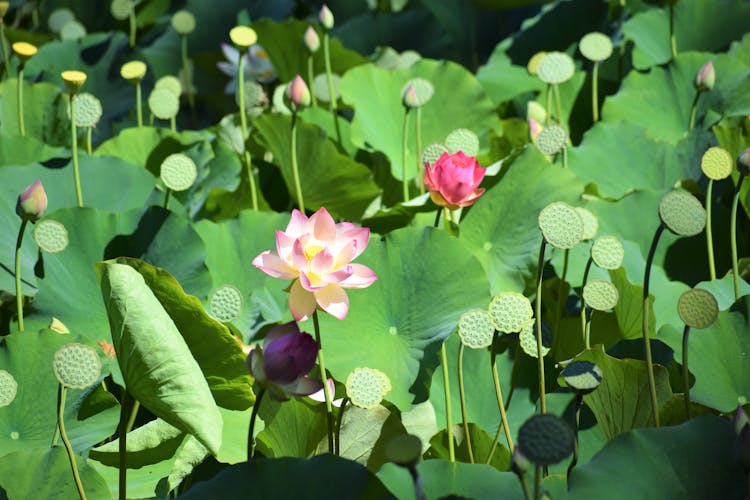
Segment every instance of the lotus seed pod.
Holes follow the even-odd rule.
[[[542,209],[538,217],[538,224],[547,243],[556,248],[563,249],[570,249],[579,243],[583,237],[584,229],[584,223],[577,211],[566,203],[562,202],[553,202]]]
[[[542,105],[537,102],[532,100],[527,102],[527,119],[533,119],[539,123],[543,123],[547,121],[547,113],[545,109]]]
[[[565,148],[568,138],[567,131],[561,125],[555,124],[551,124],[542,129],[536,138],[535,144],[541,153],[545,155],[553,155],[559,153]]]
[[[327,30],[333,29],[334,25],[334,17],[331,11],[325,3],[321,9],[318,16],[320,24]]]
[[[29,59],[36,54],[38,50],[36,46],[26,42],[16,42],[11,45],[12,49],[18,56],[21,66],[24,66]]]
[[[531,319],[524,325],[519,333],[519,344],[522,350],[529,356],[534,358],[538,358],[537,342],[535,328],[535,319]],[[552,344],[552,332],[543,323],[542,328],[542,357],[545,357],[550,351],[550,347]]]
[[[311,96],[310,91],[303,78],[298,74],[288,85],[286,91],[286,98],[296,107],[308,107],[311,103]]]
[[[113,0],[110,5],[110,11],[113,18],[117,20],[121,21],[125,20],[129,18],[133,8],[133,4],[131,0]]]
[[[423,78],[417,78],[409,79],[402,88],[402,99],[404,100],[404,104],[409,107],[420,107],[425,105],[434,95],[434,87],[431,82]],[[413,89],[416,96],[409,98],[411,99],[410,103],[406,103],[406,95],[410,85]]]
[[[95,349],[90,346],[78,343],[70,343],[61,347],[55,352],[53,360],[53,368],[55,375],[60,383],[67,388],[80,389],[84,389],[94,384],[98,379],[101,373],[101,362]]]
[[[364,409],[372,409],[379,405],[382,400],[384,395],[383,388],[384,384],[383,379],[383,373],[378,370],[367,368],[355,368],[348,376],[345,383],[347,396],[354,405]]]
[[[726,178],[731,174],[733,163],[731,154],[726,150],[720,147],[710,147],[703,155],[701,159],[701,170],[709,179],[716,180],[720,180]]]
[[[66,325],[57,318],[53,317],[48,325],[48,329],[53,331],[59,334],[69,334],[70,332]]]
[[[95,127],[101,118],[103,113],[102,106],[100,100],[90,93],[82,93],[77,95],[72,104],[75,106],[75,113],[76,125],[79,127]],[[70,107],[67,107],[68,115],[70,117]]]
[[[714,66],[712,61],[707,61],[700,69],[695,78],[694,85],[696,89],[700,92],[710,91],[714,87],[715,81],[715,73]]]
[[[738,156],[736,164],[738,169],[741,174],[746,176],[750,175],[750,148],[747,148]]]
[[[478,309],[472,309],[462,314],[458,323],[458,334],[463,344],[467,347],[474,349],[480,349],[488,347],[492,344],[495,330],[490,317],[486,310]]]
[[[561,52],[549,52],[540,59],[537,68],[537,75],[544,83],[551,84],[561,84],[571,79],[575,71],[575,65],[572,59],[568,54]]]
[[[695,288],[686,291],[682,293],[678,300],[677,307],[678,313],[682,322],[689,327],[696,329],[703,329],[708,327],[714,323],[718,317],[719,309],[716,299],[712,293],[706,290]]]
[[[544,127],[538,122],[533,118],[529,118],[528,121],[530,139],[535,143]]]
[[[613,50],[613,46],[610,38],[605,34],[598,32],[593,32],[584,36],[579,43],[579,49],[582,55],[589,60],[595,62],[601,62],[607,59],[611,56]]]
[[[179,109],[179,96],[175,95],[172,91],[165,88],[158,89],[156,87],[150,94],[148,100],[149,107],[152,113],[156,118],[164,120],[169,120],[177,116]]]
[[[603,377],[602,371],[597,364],[587,361],[574,361],[565,367],[562,373],[563,378],[566,384],[578,392],[585,394],[592,392],[601,384]]]
[[[392,386],[390,380],[387,375],[383,372],[379,370],[373,369],[373,371],[378,378],[383,397],[392,390]]]
[[[419,437],[409,434],[402,434],[391,439],[386,446],[385,451],[385,455],[387,460],[403,467],[414,467],[420,461],[422,453],[422,443]]]
[[[663,223],[669,230],[678,235],[683,236],[694,236],[700,233],[704,230],[706,223],[706,211],[698,200],[691,194],[685,191],[679,190],[675,190],[669,192],[662,197],[659,204],[659,214]]]
[[[560,462],[566,458],[573,452],[574,444],[574,435],[572,430],[564,420],[552,414],[536,414],[529,418],[521,427],[518,434],[518,447],[526,459],[539,466],[549,466]]]
[[[165,89],[170,91],[174,94],[179,97],[182,93],[182,85],[180,81],[177,77],[171,75],[167,75],[158,79],[154,85],[154,89]]]
[[[614,270],[621,267],[624,257],[624,248],[620,240],[614,236],[605,235],[598,238],[594,242],[591,248],[591,257],[594,263],[600,268],[608,270]]]
[[[315,76],[313,80],[312,92],[313,92],[318,100],[326,103],[330,101],[330,93],[328,89],[328,83],[326,73],[322,73]],[[331,75],[334,92],[334,98],[338,100],[340,96],[339,88],[341,77],[335,73]]]
[[[608,281],[602,280],[591,280],[586,283],[583,290],[583,298],[587,306],[594,310],[603,311],[607,311],[611,310],[617,305],[619,298],[619,293],[615,285]]]
[[[244,104],[247,112],[254,112],[257,108],[265,106],[269,102],[262,85],[254,81],[249,81],[244,83]],[[235,101],[238,107],[240,105],[239,100],[240,95],[239,92],[235,94]]]
[[[84,84],[88,76],[84,72],[75,70],[62,71],[61,76],[68,90],[69,94],[73,95],[77,94],[80,89]]]
[[[184,154],[180,153],[175,153],[165,158],[160,167],[160,177],[166,187],[173,191],[183,191],[188,189],[193,185],[197,178],[197,167],[191,158]]]
[[[523,294],[515,292],[504,292],[492,298],[489,307],[489,314],[491,322],[495,329],[503,333],[509,333],[520,332],[523,327],[532,317],[533,313],[530,301]]]
[[[584,225],[584,231],[582,240],[590,240],[594,238],[598,230],[598,219],[593,213],[586,209],[581,207],[575,207],[575,209],[581,217]]]
[[[147,67],[145,63],[139,60],[135,60],[126,63],[122,65],[120,72],[121,76],[126,80],[134,84],[138,83],[142,80],[145,75],[147,71]]]
[[[41,181],[37,179],[22,192],[17,198],[16,211],[17,215],[23,219],[34,223],[42,216],[47,207],[47,196]]]
[[[425,147],[422,153],[421,161],[423,165],[428,164],[426,165],[432,166],[444,153],[448,153],[448,149],[443,145],[439,143],[432,143]]]
[[[87,30],[83,24],[76,20],[72,20],[64,24],[60,32],[60,36],[61,40],[79,40],[87,35]]]
[[[239,49],[246,50],[251,46],[257,42],[257,34],[252,28],[245,26],[236,26],[230,30],[229,35],[231,40]]]
[[[16,397],[18,385],[14,377],[8,372],[4,370],[0,370],[0,408],[11,404]]]
[[[8,1],[1,1],[0,4],[0,21],[3,21],[2,20],[6,14],[10,6],[10,2]]]
[[[69,22],[75,20],[75,15],[70,9],[62,7],[64,8],[57,8],[51,12],[48,18],[48,26],[51,32],[56,33],[60,33],[64,25]]]
[[[450,153],[454,153],[461,151],[468,156],[476,156],[479,152],[479,137],[472,131],[465,128],[460,128],[452,131],[445,139],[445,145]]]
[[[532,75],[537,75],[539,62],[548,53],[545,51],[540,51],[533,55],[527,64],[527,71]]]
[[[57,253],[62,251],[68,246],[69,242],[68,232],[63,224],[55,220],[50,219],[46,219],[39,222],[34,229],[33,234],[33,238],[41,250],[48,253]]]
[[[316,53],[320,47],[320,39],[316,31],[312,26],[308,26],[303,37],[303,42],[308,51],[312,54]]]
[[[243,299],[242,294],[239,289],[232,285],[223,285],[215,290],[209,301],[210,313],[213,317],[223,323],[231,322],[239,318],[243,307]]]
[[[171,17],[171,25],[176,32],[181,35],[189,35],[195,30],[196,24],[196,20],[193,14],[186,10],[179,10]]]

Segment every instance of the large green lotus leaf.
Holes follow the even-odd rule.
[[[523,492],[517,476],[511,472],[501,472],[488,465],[480,464],[452,463],[446,460],[427,460],[417,465],[417,470],[422,482],[426,498],[441,498],[453,495],[465,498],[497,498],[500,493],[504,499],[524,499]],[[413,479],[406,469],[391,463],[384,466],[378,473],[378,477],[395,496],[402,500],[416,500],[414,489]]]
[[[351,220],[359,218],[373,199],[378,195],[379,189],[372,179],[372,173],[363,165],[350,158],[339,153],[335,145],[319,127],[297,120],[297,155],[302,193],[306,209],[316,209],[324,205],[333,213]],[[261,136],[258,141],[271,152],[279,166],[288,190],[292,197],[296,200],[296,192],[293,177],[290,148],[291,140],[291,117],[276,115],[264,115],[254,120],[254,124]]]
[[[695,94],[694,79],[703,64],[712,59],[716,73],[716,84],[712,90],[701,94],[697,104],[696,127],[701,127],[702,117],[710,110],[725,116],[750,114],[750,81],[746,78],[747,68],[738,58],[724,54],[696,53],[681,53],[669,68],[654,67],[647,73],[632,72],[623,80],[619,93],[606,99],[602,109],[603,121],[613,122],[623,120],[643,128],[646,134],[654,139],[676,143],[687,134],[691,107]],[[708,122],[703,128],[713,124]]]
[[[700,160],[703,154],[714,142],[712,135],[698,130],[674,144],[655,139],[645,135],[642,127],[629,121],[616,122],[599,122],[587,132],[579,146],[570,148],[568,152],[569,167],[585,184],[594,183],[601,197],[618,199],[633,190],[649,189],[658,190],[671,188],[678,180],[693,179],[701,179]]]
[[[172,274],[189,294],[204,298],[210,289],[210,277],[204,263],[205,255],[202,242],[190,223],[183,218],[165,211],[159,207],[152,207],[144,213],[141,208],[118,214],[104,212],[90,208],[73,208],[56,211],[47,217],[62,223],[68,229],[70,244],[64,251],[53,254],[44,254],[45,279],[39,281],[39,290],[27,322],[31,326],[46,327],[53,316],[58,318],[73,331],[84,333],[93,339],[111,342],[105,308],[101,303],[101,293],[92,265],[104,258],[123,256],[138,257],[155,266],[162,267]]]
[[[127,490],[129,498],[151,498],[159,496],[166,496],[166,492],[164,492],[160,489],[160,485],[165,483],[168,476],[173,469],[175,461],[175,455],[169,458],[153,464],[143,465],[137,468],[127,468]],[[119,467],[105,465],[91,458],[89,463],[106,481],[109,488],[110,498],[117,498],[119,489]]]
[[[490,435],[474,423],[469,422],[467,426],[471,441],[474,463],[487,464],[498,470],[505,471],[510,470],[511,455],[505,444],[501,443],[493,449],[494,441],[494,434]],[[444,428],[430,440],[430,448],[424,455],[424,459],[437,459],[450,460],[450,450],[448,446],[448,433]],[[462,426],[454,426],[454,453],[456,462],[472,463],[472,458],[468,450],[468,441]],[[491,449],[492,453],[491,459],[489,456]],[[533,414],[532,410],[529,415]]]
[[[59,445],[52,448],[33,450],[25,449],[0,457],[0,490],[4,490],[3,498],[37,498],[65,500],[78,497],[78,492],[74,481],[68,456],[63,446]],[[75,460],[87,498],[106,500],[111,498],[106,482],[98,472],[82,457],[75,455]]]
[[[249,494],[257,498],[293,498],[301,500],[352,498],[367,500],[386,500],[394,498],[386,489],[378,478],[361,465],[349,460],[327,454],[308,459],[288,458],[255,460],[227,467],[211,479],[198,483],[180,497],[186,500],[194,499],[219,498],[230,500],[247,499]]]
[[[611,442],[587,464],[575,468],[570,478],[568,498],[606,498],[616,500],[628,500],[634,498],[676,498],[697,500],[708,498],[741,498],[747,493],[745,476],[733,451],[737,438],[730,421],[716,416],[701,416],[678,426],[663,427],[656,429],[637,429],[620,436]]]
[[[692,400],[723,412],[729,412],[750,400],[750,362],[747,354],[750,350],[750,340],[747,334],[750,329],[748,316],[750,301],[746,295],[731,310],[720,312],[718,318],[714,324],[703,330],[691,330],[689,337],[689,353],[688,366],[695,378],[695,384],[689,392]],[[675,359],[682,360],[682,347],[683,327],[668,325],[659,331],[660,338],[675,351]]]
[[[740,0],[682,0],[674,6],[674,29],[678,53],[692,50],[715,51],[721,50],[732,41],[740,38],[747,30],[744,21],[750,14],[750,6]],[[635,45],[633,52],[633,64],[638,70],[668,62],[672,59],[669,38],[669,12],[666,6],[664,8],[654,9],[638,13],[624,23],[622,29],[626,38],[633,41]]]
[[[461,312],[474,307],[486,307],[489,300],[487,280],[479,263],[464,244],[443,231],[430,228],[402,228],[379,240],[371,240],[369,246],[357,261],[371,268],[379,278],[370,288],[349,290],[350,310],[343,322],[325,314],[321,315],[322,345],[326,355],[326,366],[337,380],[344,380],[354,368],[365,366],[381,370],[389,377],[393,388],[385,397],[404,412],[427,397],[424,391],[430,376],[426,371],[436,367],[439,344],[454,330]],[[366,360],[361,356],[364,348],[368,354]],[[304,325],[303,329],[310,331],[311,326]]]
[[[70,136],[70,128],[66,110],[68,105],[68,98],[57,86],[43,82],[32,84],[25,77],[23,88],[24,120],[24,128],[27,135],[54,146],[69,146]],[[0,84],[0,134],[4,136],[19,136],[17,85],[17,79],[9,79]]]
[[[281,82],[290,82],[296,75],[301,74],[307,82],[307,61],[309,52],[303,43],[303,36],[310,22],[289,18],[281,22],[275,22],[269,19],[262,19],[253,23],[252,28],[258,33],[258,42],[267,52],[271,63]],[[332,72],[341,75],[352,67],[369,62],[360,53],[347,49],[337,38],[332,37],[329,41],[331,64]],[[319,36],[321,40],[321,49],[314,55],[314,74],[319,74],[325,71],[322,43],[323,34],[319,31]]]
[[[37,332],[28,330],[23,332],[15,332],[3,338],[0,344],[0,368],[10,373],[18,384],[17,396],[11,404],[0,409],[0,456],[20,450],[47,449],[50,445],[57,423],[57,391],[59,383],[51,366],[56,350],[67,343],[77,342],[92,346],[99,352],[99,348],[86,338],[69,334],[62,335],[48,330]],[[78,420],[78,410],[94,388],[84,390],[68,389],[66,398],[65,423],[67,432],[75,451],[81,453],[112,434],[117,426],[119,415],[119,405],[110,406],[98,413],[83,420]],[[100,358],[105,366],[105,359],[100,352]]]
[[[211,389],[212,394],[217,404],[227,409],[240,410],[248,409],[254,399],[251,388],[252,380],[248,373],[242,349],[227,327],[208,315],[198,298],[186,294],[177,280],[168,272],[138,259],[120,258],[115,261],[130,266],[141,274],[149,287],[174,322],[203,373]]]
[[[127,468],[138,468],[166,460],[173,459],[174,455],[186,436],[185,432],[159,418],[157,418],[135,429],[128,433],[126,444]],[[90,450],[89,457],[105,465],[117,467],[119,463],[119,438]]]
[[[481,136],[486,135],[488,129],[499,129],[499,122],[492,103],[487,97],[481,85],[471,73],[454,63],[444,61],[420,60],[409,68],[392,71],[382,69],[373,64],[362,65],[347,72],[341,82],[340,89],[344,102],[354,107],[356,111],[352,125],[352,142],[361,148],[382,151],[388,158],[391,165],[391,174],[398,180],[403,179],[402,164],[402,152],[404,113],[402,101],[402,90],[408,80],[419,77],[430,81],[434,87],[435,94],[421,109],[422,121],[422,145],[443,141],[450,132],[458,128],[468,128]],[[407,152],[407,166],[406,175],[408,179],[415,177],[418,160],[414,127],[414,113],[410,113],[410,125]]]
[[[387,433],[386,423],[392,415],[388,409],[381,405],[371,409],[363,409],[350,404],[343,414],[340,436],[340,449],[339,456],[367,465],[371,457],[377,442],[385,437],[386,440],[394,437],[395,435],[382,436]],[[323,439],[319,445],[327,447],[327,440]],[[371,466],[371,470],[380,468]],[[403,426],[400,434],[404,434]]]
[[[96,263],[96,270],[100,280],[102,293],[109,319],[113,342],[127,390],[132,396],[153,413],[167,422],[193,435],[215,455],[221,444],[221,417],[199,365],[192,356],[188,347],[174,323],[139,273],[132,267],[111,262]]]
[[[504,291],[523,291],[527,283],[532,279],[536,269],[541,238],[537,218],[542,208],[554,201],[565,201],[574,205],[583,189],[581,184],[571,171],[549,163],[536,148],[528,147],[525,152],[508,167],[499,183],[487,191],[472,208],[461,223],[461,238],[477,257],[488,276],[493,295]]]
[[[526,67],[514,65],[510,58],[506,53],[507,43],[502,43],[496,46],[487,63],[479,69],[476,76],[490,98],[497,105],[524,93],[532,91],[543,91],[546,85],[537,77],[528,73]]]
[[[244,210],[234,219],[217,223],[204,219],[194,226],[206,246],[206,257],[205,262],[211,275],[214,290],[224,285],[231,285],[240,290],[244,301],[239,319],[231,322],[243,332],[250,331],[258,319],[258,310],[252,307],[250,303],[252,293],[265,285],[278,292],[284,298],[278,304],[283,310],[287,309],[285,296],[280,292],[288,283],[268,277],[257,270],[251,263],[254,258],[262,252],[275,247],[275,241],[272,236],[277,230],[284,230],[289,220],[289,215],[270,212],[260,212],[252,210]],[[268,235],[266,239],[252,236],[254,235]],[[264,318],[269,321],[278,318]]]
[[[22,136],[14,136],[4,137],[0,144],[0,166],[11,165],[25,165],[38,162],[41,163],[51,159],[60,157],[67,156],[67,152],[59,147],[53,147],[30,135]]]
[[[263,420],[265,428],[257,434],[256,443],[256,448],[263,456],[276,458],[283,457],[294,457],[307,458],[314,454],[320,441],[326,437],[326,427],[325,406],[307,398],[293,398],[285,402],[276,401],[270,398],[266,398],[258,410],[258,415]]]
[[[629,359],[620,360],[607,355],[600,345],[581,354],[574,359],[593,362],[601,368],[603,374],[602,381],[597,389],[584,397],[584,402],[593,412],[606,437],[610,440],[623,433],[635,428],[653,426],[653,419],[646,365],[644,361]],[[656,381],[657,400],[661,407],[672,397],[669,381],[669,374],[664,366],[654,365],[654,373]]]

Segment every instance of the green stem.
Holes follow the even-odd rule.
[[[176,123],[176,117],[174,116],[173,115],[170,119],[170,127],[171,131],[175,133],[177,132]]]
[[[664,224],[660,224],[654,235],[647,259],[645,269],[643,292],[642,315],[642,332],[644,343],[644,348],[646,359],[648,379],[651,399],[652,412],[656,428],[660,427],[658,401],[657,396],[653,363],[648,331],[649,317],[649,308],[648,301],[649,293],[650,271],[654,258],[659,239],[665,228]]]
[[[305,212],[305,206],[301,187],[296,150],[297,132],[297,115],[296,111],[293,111],[291,121],[291,158],[293,178],[299,209],[304,215]]]
[[[188,46],[187,35],[181,35],[181,56],[185,91],[188,99],[188,103],[191,111],[191,115],[195,115],[195,98],[193,94],[192,83],[192,74],[188,56]]]
[[[418,183],[421,195],[425,194],[424,176],[422,174],[424,166],[421,164],[422,148],[421,119],[421,107],[417,107],[415,112],[416,136],[417,167],[416,171],[417,173]]]
[[[564,127],[563,118],[561,105],[561,101],[560,97],[559,88],[557,84],[553,84],[552,88],[554,93],[555,99],[557,118],[557,123]]]
[[[544,257],[546,246],[546,240],[542,238],[538,260],[536,286],[535,308],[536,326],[537,356],[538,366],[539,383],[540,413],[546,414],[545,383],[544,358],[542,355],[542,320],[541,313],[542,309],[541,305],[542,299],[542,278],[544,262]]]
[[[587,332],[586,306],[585,302],[583,298],[583,290],[587,283],[588,277],[593,261],[592,257],[589,257],[584,271],[581,288],[581,302],[580,313],[582,332],[582,338],[586,349],[590,349]]]
[[[266,392],[266,388],[261,388],[259,391],[252,409],[249,426],[248,433],[247,455],[247,459],[248,463],[252,458],[253,456],[254,444],[254,433],[255,425],[260,405]]]
[[[25,232],[25,228],[27,224],[28,220],[24,218],[22,221],[17,239],[15,254],[15,276],[16,298],[19,331],[24,332],[23,307],[23,296],[21,288],[21,253],[22,243]]]
[[[699,97],[701,93],[701,90],[696,90],[696,92],[692,103],[690,116],[689,121],[688,131],[691,131],[694,127],[697,110],[697,105]]]
[[[501,424],[504,430],[509,452],[512,454],[514,450],[514,445],[507,417],[507,414],[502,394],[500,382],[496,364],[496,356],[497,354],[495,346],[494,337],[491,349],[491,367],[496,398],[501,418]],[[486,463],[489,464],[496,448],[499,435],[496,435],[496,439],[487,458]]]
[[[439,206],[436,212],[436,216],[434,222],[434,228],[438,228],[439,227],[440,219],[442,214],[443,208],[442,206]]]
[[[404,119],[402,137],[402,179],[403,197],[403,201],[406,202],[410,199],[407,175],[407,152],[408,130],[408,122],[410,107],[405,107]]]
[[[448,441],[449,458],[451,462],[455,462],[455,454],[453,436],[451,403],[450,386],[447,353],[444,341],[441,346],[441,361],[443,376],[444,386],[446,422],[447,426],[446,428]]]
[[[335,453],[337,456],[340,455],[340,437],[341,429],[343,421],[344,412],[349,401],[348,397],[345,396],[342,401],[339,412],[339,417],[337,421],[335,439]],[[327,383],[324,390],[328,389]]]
[[[567,146],[563,146],[562,151],[563,164],[562,167],[567,169],[568,163]]]
[[[252,163],[252,158],[247,148],[248,132],[245,104],[244,75],[244,54],[240,51],[239,58],[237,79],[238,77],[239,108],[244,154],[250,189],[252,206],[253,210],[258,210],[258,195]],[[295,116],[293,113],[292,124],[292,143],[296,141],[295,135],[294,122]],[[293,144],[292,148],[292,153],[293,169],[296,161],[295,147]]]
[[[517,477],[519,478],[524,495],[525,500],[531,500],[531,496],[529,490],[525,477],[526,476],[522,473],[517,473]]]
[[[464,343],[460,343],[458,350],[458,377],[459,393],[462,417],[462,421],[470,462],[471,464],[475,463],[473,449],[468,425],[463,372]]]
[[[592,75],[592,109],[593,123],[597,123],[599,119],[598,96],[598,71],[599,63],[595,62],[593,66]]]
[[[129,44],[131,48],[135,47],[136,41],[136,18],[134,8],[132,5],[129,16]]]
[[[19,65],[18,71],[17,82],[17,96],[18,118],[19,132],[21,136],[25,136],[24,116],[23,109],[23,82],[24,84],[23,75],[23,66]]]
[[[542,496],[541,495],[541,468],[538,464],[535,467],[535,471],[534,494],[534,500],[541,500]]]
[[[739,300],[740,295],[739,272],[738,262],[737,241],[736,233],[737,229],[737,215],[738,207],[742,184],[745,177],[744,175],[740,175],[735,195],[733,199],[730,226],[730,241],[732,261],[733,278],[735,301]]]
[[[163,204],[164,209],[168,209],[168,206],[170,198],[171,191],[168,187],[165,192],[164,205]]]
[[[317,98],[315,92],[312,91],[313,87],[314,77],[314,66],[313,55],[309,53],[307,61],[307,70],[308,74],[309,88],[311,89],[312,107],[317,107]]]
[[[140,406],[140,402],[138,400],[134,400],[134,402],[129,415],[126,427],[126,433],[129,433],[132,429],[134,425]]]
[[[580,423],[580,414],[583,398],[582,393],[578,392],[576,394],[574,406],[575,406],[575,415],[574,438],[574,444],[573,457],[567,469],[567,479],[569,485],[570,483],[570,476],[573,469],[578,462],[579,452],[579,442],[578,435]]]
[[[58,384],[58,425],[61,437],[67,452],[76,486],[81,500],[86,500],[86,494],[82,484],[81,480],[75,459],[75,454],[66,432],[64,422],[64,414],[66,395],[66,389],[62,384]]]
[[[70,94],[70,105],[71,127],[71,143],[73,163],[73,168],[75,188],[77,203],[77,207],[83,207],[83,202],[80,178],[78,155],[78,144],[77,128],[75,118],[75,94]]]
[[[511,372],[510,386],[508,394],[505,403],[506,411],[508,411],[511,403],[513,394],[515,389],[517,378],[518,364],[518,360],[520,347],[516,342],[516,347],[514,351],[513,358],[513,366]]]
[[[683,333],[682,350],[682,365],[683,391],[683,395],[685,404],[686,418],[691,419],[690,406],[690,398],[689,391],[690,385],[689,381],[688,358],[688,342],[690,330],[690,326],[685,325]]]
[[[552,103],[551,84],[547,84],[546,89],[546,120],[545,125],[549,125],[551,118],[551,109]]]
[[[343,145],[340,127],[338,120],[337,105],[332,76],[330,52],[329,47],[329,36],[326,31],[323,36],[324,59],[328,90],[329,90],[330,108],[332,114],[337,137],[337,141],[339,145]]]
[[[313,313],[313,321],[316,341],[318,345],[318,360],[321,376],[324,386],[323,394],[324,393],[326,408],[326,415],[328,435],[328,448],[332,453],[334,450],[333,441],[333,414],[331,396],[329,393],[327,383],[327,377],[323,353],[317,309]]]
[[[86,150],[88,155],[92,155],[92,133],[93,127],[87,127],[86,132]]]
[[[564,249],[564,258],[563,271],[557,287],[557,304],[553,332],[553,336],[557,335],[561,318],[563,313],[563,307],[568,297],[562,298],[563,289],[566,278],[569,265],[569,249]]]
[[[10,75],[10,70],[9,57],[7,43],[5,35],[5,25],[4,21],[0,18],[0,46],[2,49],[3,60],[4,66],[4,79],[8,79]]]
[[[136,103],[137,121],[137,125],[140,129],[143,125],[141,95],[141,83],[139,79],[136,84]]]
[[[126,449],[127,433],[127,417],[128,395],[126,389],[122,389],[122,393],[120,413],[119,432],[119,445],[118,449],[119,459],[118,484],[118,496],[119,500],[127,500],[127,453]]]
[[[677,55],[676,37],[674,31],[674,6],[670,0],[669,7],[669,28],[670,46],[672,59],[675,59]]]
[[[710,277],[712,281],[716,279],[716,274],[714,254],[712,230],[712,201],[713,179],[709,179],[706,198],[706,227],[707,249],[709,267]]]

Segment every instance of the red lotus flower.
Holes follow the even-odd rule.
[[[460,151],[452,154],[445,153],[431,166],[425,163],[424,181],[425,185],[430,192],[431,199],[438,205],[452,210],[471,205],[484,193],[485,189],[478,187],[485,175],[486,169],[480,166],[474,157],[467,156]]]

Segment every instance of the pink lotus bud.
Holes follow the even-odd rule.
[[[694,85],[699,92],[708,91],[714,87],[715,81],[715,71],[712,61],[709,61],[703,65],[695,77]]]
[[[430,192],[430,197],[437,205],[446,207],[452,210],[471,205],[484,193],[485,189],[478,187],[485,175],[486,169],[480,166],[474,157],[464,155],[462,151],[452,154],[444,153],[435,163],[432,167],[425,165],[424,180],[425,185]]]
[[[47,207],[47,195],[40,180],[37,180],[26,188],[17,199],[16,212],[22,219],[34,222],[40,218]]]
[[[737,167],[741,174],[746,176],[750,176],[750,148],[747,148],[740,154],[736,161]]]
[[[319,50],[320,44],[320,40],[318,34],[312,26],[309,26],[306,31],[303,37],[303,41],[306,47],[310,53],[314,54]]]
[[[334,17],[330,9],[324,4],[321,9],[319,13],[319,21],[323,27],[327,30],[333,29],[334,23]]]
[[[528,120],[529,132],[531,140],[535,141],[539,134],[540,134],[544,127],[537,122],[534,118],[529,118]]]
[[[303,79],[300,75],[297,75],[287,87],[286,94],[288,99],[294,106],[299,107],[309,106],[311,102],[311,95],[308,87]]]
[[[419,99],[415,89],[413,85],[409,84],[404,91],[402,97],[402,101],[404,105],[408,108],[413,108],[419,106]]]

